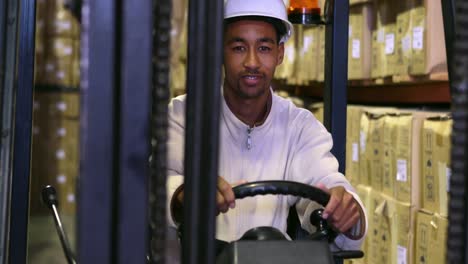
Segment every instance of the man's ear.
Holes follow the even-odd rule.
[[[283,62],[284,56],[284,48],[285,50],[284,44],[282,41],[279,45],[278,43],[278,59],[277,66],[281,64]]]

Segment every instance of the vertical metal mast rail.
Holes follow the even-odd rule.
[[[345,169],[346,136],[347,96],[348,45],[349,5],[349,0],[328,0],[325,10],[326,29],[325,74],[324,105],[324,123],[333,138],[333,147],[332,152],[338,160],[340,172],[344,173]]]
[[[82,13],[83,29],[82,41],[81,124],[81,148],[79,194],[78,251],[78,263],[144,263],[146,259],[148,234],[148,186],[150,146],[151,52],[152,9],[151,0],[102,0],[84,2]]]
[[[113,233],[114,229],[113,222],[113,195],[114,185],[113,176],[115,172],[113,165],[115,148],[114,119],[114,102],[115,98],[114,67],[116,62],[114,58],[115,28],[115,14],[116,4],[110,0],[97,1],[89,0],[84,0],[82,7],[81,46],[81,77],[80,90],[81,94],[80,115],[80,172],[78,196],[78,250],[77,259],[78,263],[115,263],[112,254]]]
[[[9,23],[18,23],[18,29],[17,33],[18,39],[15,43],[18,47],[15,69],[16,73],[14,77],[16,90],[15,101],[13,168],[12,178],[10,212],[11,212],[9,236],[9,258],[8,263],[12,263],[19,264],[26,263],[28,219],[29,209],[29,191],[30,171],[31,149],[32,113],[34,78],[35,33],[35,0],[25,0],[17,2],[15,1],[8,2],[19,7],[19,20],[16,20],[14,16],[9,18]]]
[[[447,244],[448,252],[447,259],[447,263],[453,264],[468,263],[467,255],[468,245],[468,234],[467,230],[468,224],[467,206],[468,174],[467,158],[468,148],[468,135],[467,131],[468,125],[468,52],[467,48],[468,44],[468,24],[466,16],[468,13],[468,1],[464,0],[456,1],[455,28],[454,33],[456,34],[453,57],[453,65],[448,69],[451,69],[452,102],[453,127],[452,138],[452,175],[450,181],[450,185],[449,226]]]
[[[0,0],[0,88],[0,136],[0,173],[3,177],[0,191],[1,211],[0,215],[1,237],[0,248],[8,249],[9,237],[9,218],[10,212],[9,207],[11,191],[11,185],[13,170],[13,158],[12,153],[13,149],[14,129],[14,110],[16,67],[18,16],[18,3],[10,0]],[[8,250],[0,251],[0,263],[7,263]]]
[[[182,243],[183,249],[182,259],[184,264],[210,264],[214,262],[215,210],[215,194],[218,170],[219,121],[220,115],[223,26],[223,0],[189,0],[189,33],[187,93],[185,157],[184,229],[184,234]]]
[[[172,4],[172,0],[153,0],[153,68],[152,83],[153,87],[152,96],[153,100],[152,105],[152,118],[151,127],[152,131],[151,140],[152,149],[151,154],[151,171],[149,201],[150,209],[150,262],[155,263],[162,264],[166,262],[166,200],[167,157],[168,121],[168,111],[167,107],[169,98],[169,81],[170,59],[170,41]]]

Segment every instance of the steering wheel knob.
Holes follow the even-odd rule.
[[[310,216],[310,221],[312,225],[313,225],[319,230],[325,229],[327,225],[326,220],[322,218],[324,209],[317,209],[313,211]]]

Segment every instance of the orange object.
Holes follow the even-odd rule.
[[[321,17],[321,11],[318,0],[290,0],[290,4],[288,10],[288,19],[291,23],[298,24],[322,24]]]
[[[295,14],[312,15],[316,15],[316,14],[320,15],[320,7],[318,1],[319,0],[290,0],[290,4],[288,10],[288,14],[291,15]]]

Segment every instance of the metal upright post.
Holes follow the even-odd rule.
[[[17,52],[16,65],[9,65],[15,67],[16,93],[15,97],[14,128],[13,162],[10,210],[9,250],[8,263],[13,263],[17,264],[26,263],[27,259],[27,238],[29,207],[29,190],[32,134],[32,115],[34,76],[35,36],[35,0],[24,0],[20,1],[11,1],[10,4],[19,8],[18,13],[19,17],[12,16],[8,22],[14,24],[18,23],[17,46],[18,44]]]
[[[114,205],[116,187],[114,177],[117,172],[115,164],[117,139],[115,117],[115,101],[117,97],[116,83],[116,41],[116,18],[117,2],[112,0],[95,1],[91,0],[84,0],[82,10],[81,67],[80,146],[80,172],[78,196],[78,263],[100,263],[104,264],[117,263],[113,252],[116,242],[115,235],[116,231]]]
[[[186,117],[185,166],[184,220],[183,253],[182,259],[184,264],[214,264],[215,250],[214,238],[215,234],[215,199],[218,168],[218,150],[221,89],[222,44],[223,36],[223,0],[190,0],[189,5],[189,34],[187,90],[188,95]]]
[[[149,202],[148,187],[150,166],[148,161],[150,154],[150,131],[151,95],[152,87],[151,83],[152,69],[151,65],[152,59],[152,39],[151,34],[153,29],[152,12],[152,0],[122,0],[118,19],[120,27],[120,39],[119,43],[120,65],[118,77],[120,77],[118,107],[118,141],[119,154],[117,162],[119,176],[117,186],[118,205],[117,224],[118,244],[116,248],[117,259],[119,264],[136,263],[145,263],[148,243],[147,235],[148,229],[148,206]],[[165,225],[157,228],[165,229]]]
[[[332,152],[338,160],[340,172],[344,173],[345,169],[346,137],[347,95],[348,45],[349,5],[349,0],[328,0],[328,6],[325,10],[326,20],[325,73],[324,106],[324,121],[325,125],[333,137],[333,147]]]
[[[83,27],[82,44],[82,76],[81,89],[82,93],[81,126],[81,166],[79,198],[79,220],[78,263],[145,263],[147,250],[148,212],[148,186],[150,145],[151,65],[152,53],[151,40],[152,24],[152,0],[123,1],[104,0],[102,1],[85,1],[83,7],[82,23]]]

